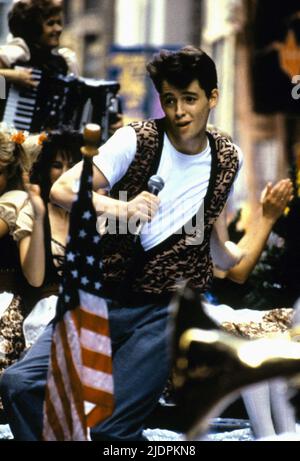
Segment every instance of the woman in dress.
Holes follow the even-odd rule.
[[[19,358],[20,354],[24,348],[24,340],[22,332],[22,323],[26,311],[23,299],[23,293],[25,282],[21,273],[17,247],[12,237],[16,224],[18,213],[28,198],[23,185],[22,175],[30,169],[31,164],[40,150],[39,137],[35,136],[27,136],[23,133],[10,130],[0,123],[0,256],[0,373]]]

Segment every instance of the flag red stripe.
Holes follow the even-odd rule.
[[[61,425],[54,406],[52,403],[49,392],[48,387],[46,389],[45,410],[47,419],[47,423],[51,428],[52,431],[56,438],[56,440],[61,441],[65,440],[65,437],[63,429]]]
[[[81,315],[80,319],[81,323],[81,327],[83,327],[95,333],[107,336],[109,336],[109,325],[108,320],[102,317],[86,311],[86,310],[81,309]]]
[[[109,417],[112,413],[112,411],[111,407],[101,407],[101,408],[97,406],[88,414],[87,419],[87,423],[88,427],[93,427]]]
[[[104,391],[88,387],[89,386],[84,386],[84,397],[85,401],[86,401],[99,405],[99,408],[106,407],[106,406],[112,409],[114,405],[114,399],[112,394]]]
[[[50,368],[48,378],[49,393],[47,397],[55,407],[56,418],[60,421],[65,432],[63,438],[58,440],[75,440],[79,441],[87,440],[87,430],[85,416],[84,417],[85,424],[80,423],[80,415],[76,408],[76,402],[73,395],[70,374],[69,376],[70,364],[66,360],[62,336],[61,324],[60,328],[56,327],[53,336],[52,344],[56,343],[56,349],[52,348],[52,359],[55,352],[56,354],[56,358],[60,373],[65,380],[65,384],[64,388],[67,389],[67,404],[71,413],[71,417],[73,422],[72,431],[68,431],[68,427],[63,425],[67,424],[65,415],[64,406],[62,402],[62,398],[56,386],[54,374],[55,370],[53,369],[54,359],[50,361]],[[78,357],[78,349],[74,343],[74,339],[71,335],[75,336],[75,340],[78,340],[77,332],[68,314],[65,317],[68,327],[68,333],[72,346],[72,351],[75,353],[74,358],[76,361]],[[54,435],[53,429],[49,421],[45,420],[44,423],[44,430],[45,440],[57,440],[59,435]],[[51,417],[51,407],[49,410],[49,420]],[[55,424],[54,419],[52,424]]]
[[[51,359],[52,363],[52,370],[53,378],[55,382],[57,388],[58,394],[57,398],[59,398],[64,411],[65,417],[70,433],[72,433],[73,430],[72,415],[70,410],[69,399],[68,395],[66,391],[64,382],[63,378],[65,370],[60,370],[57,359],[57,350],[55,340],[52,343],[52,355]],[[61,371],[63,374],[62,376]]]
[[[82,364],[88,368],[92,368],[97,371],[101,371],[105,373],[112,374],[112,364],[111,357],[85,348],[82,348]]]
[[[82,392],[81,381],[73,362],[73,358],[71,349],[70,349],[67,337],[66,325],[65,324],[66,320],[65,318],[57,325],[61,336],[61,340],[63,345],[63,349],[62,353],[64,353],[67,366],[67,369],[70,381],[72,393],[76,409],[83,431],[85,431],[85,419],[83,403],[83,397]],[[72,311],[72,320],[74,317],[76,312]],[[76,311],[80,309],[77,307]]]

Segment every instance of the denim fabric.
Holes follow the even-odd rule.
[[[142,432],[144,420],[154,408],[163,390],[170,371],[170,360],[168,318],[168,306],[151,304],[133,307],[122,306],[109,301],[110,326],[113,352],[113,370],[116,405],[112,416],[91,430],[91,440],[143,440]],[[12,431],[16,440],[40,440],[42,431],[42,419],[43,405],[53,326],[50,323],[23,359],[6,370],[0,382],[0,391],[6,415]]]

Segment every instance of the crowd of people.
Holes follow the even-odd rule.
[[[171,373],[172,364],[169,323],[171,302],[178,289],[187,284],[200,297],[208,292],[214,275],[243,283],[256,265],[274,225],[293,198],[293,187],[290,179],[282,179],[276,185],[268,184],[262,193],[256,219],[236,244],[227,241],[226,203],[242,166],[242,153],[229,136],[216,128],[207,129],[209,114],[217,105],[219,96],[217,72],[213,61],[201,48],[187,46],[177,51],[162,50],[147,64],[147,71],[159,95],[164,115],[163,119],[139,121],[123,127],[121,116],[111,129],[114,133],[93,159],[93,202],[99,221],[102,215],[126,225],[133,217],[139,224],[137,234],[101,235],[99,246],[103,262],[101,273],[108,307],[113,356],[113,374],[115,393],[115,409],[111,416],[90,430],[91,440],[145,440],[143,433],[145,421],[154,409]],[[1,418],[9,424],[16,440],[41,440],[43,425],[43,406],[55,312],[64,265],[64,258],[69,226],[69,214],[76,196],[75,185],[81,176],[83,136],[69,127],[45,133],[28,134],[2,124],[0,130],[0,391],[3,407]],[[47,72],[78,73],[75,54],[58,46],[62,27],[62,4],[54,0],[20,0],[14,4],[9,16],[10,41],[0,48],[0,73],[9,83],[32,87],[37,86],[30,69],[37,66]],[[269,397],[262,396],[262,389],[244,393],[251,421],[257,420],[257,404],[262,411],[269,403]],[[147,182],[154,173],[162,177],[164,186],[157,196],[147,190]],[[221,324],[226,321],[221,307],[210,305],[207,311]],[[265,429],[257,429],[258,436],[271,434],[274,429]],[[279,431],[291,430],[291,424],[282,424]],[[122,297],[118,291],[124,288],[124,280],[130,280]],[[120,193],[126,191],[127,201],[119,200]],[[25,62],[27,69],[19,70],[14,67]],[[197,221],[198,212],[203,209],[203,220]],[[133,266],[137,268],[129,278],[128,272]]]

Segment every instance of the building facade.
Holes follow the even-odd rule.
[[[8,31],[7,22],[7,13],[11,4],[11,0],[0,0],[0,43],[4,43],[6,39]]]
[[[291,87],[285,95],[286,107],[269,106],[265,96],[269,90],[271,102],[277,102],[285,89],[280,85],[276,90],[271,87],[274,82],[274,73],[264,76],[267,58],[264,52],[269,52],[269,46],[274,47],[275,51],[281,48],[287,34],[283,32],[281,38],[275,39],[276,35],[280,29],[280,22],[284,23],[283,11],[276,10],[273,3],[268,0],[217,0],[213,2],[206,0],[202,4],[204,20],[201,43],[216,61],[220,80],[220,102],[213,118],[213,123],[233,136],[234,140],[240,145],[244,153],[244,172],[238,188],[239,204],[247,202],[249,214],[246,216],[251,219],[251,210],[256,208],[262,190],[268,181],[274,182],[281,178],[288,176],[295,163],[295,153],[299,140],[300,98],[298,106],[292,100]],[[292,58],[299,63],[300,40],[290,52],[290,60],[285,56],[295,74],[299,68],[291,65]],[[292,0],[283,2],[288,10],[286,16],[288,17],[300,10],[300,4]],[[274,35],[269,44],[260,45],[258,38],[269,33]],[[267,85],[262,87],[264,77]],[[262,51],[258,46],[263,46]],[[289,108],[292,102],[293,108]]]
[[[81,74],[87,77],[104,78],[106,73],[106,58],[109,47],[113,41],[114,33],[114,14],[115,0],[63,0],[64,7],[65,25],[62,39],[62,43],[75,51],[78,57],[79,65]]]

